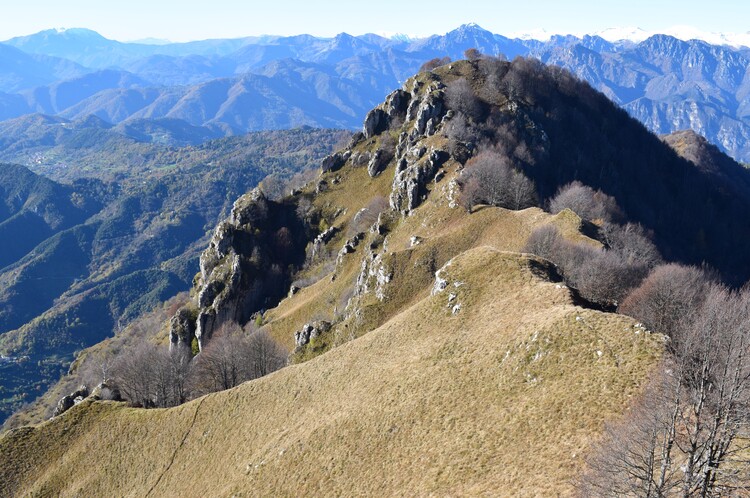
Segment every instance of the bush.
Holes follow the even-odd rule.
[[[640,224],[629,223],[622,225],[611,223],[604,223],[600,230],[600,235],[606,245],[612,250],[620,254],[625,261],[630,264],[640,264],[652,268],[663,261],[658,250],[645,230]]]
[[[711,273],[697,267],[674,264],[666,264],[654,268],[640,286],[631,292],[619,307],[618,311],[637,319],[652,330],[674,337],[679,329],[694,320],[695,315],[702,305],[714,279]]]
[[[442,58],[435,58],[428,61],[423,64],[420,68],[418,72],[424,72],[431,71],[439,67],[451,63],[451,57],[444,57]]]
[[[565,209],[569,209],[573,211],[582,218],[589,220],[616,221],[622,218],[622,213],[614,198],[605,194],[600,190],[594,190],[578,181],[574,181],[560,188],[555,196],[549,202],[549,212],[556,214]]]
[[[534,231],[529,238],[524,250],[538,255],[553,262],[557,267],[568,285],[576,289],[583,298],[604,307],[613,307],[623,300],[632,289],[638,286],[648,272],[648,267],[641,263],[628,260],[616,251],[599,249],[588,245],[572,243],[564,239],[554,227],[544,226]]]

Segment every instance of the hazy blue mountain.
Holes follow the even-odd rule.
[[[13,39],[0,46],[0,114],[2,120],[37,111],[76,120],[93,114],[114,125],[136,119],[180,119],[192,126],[210,130],[209,136],[302,125],[358,128],[365,112],[429,60],[438,57],[462,58],[465,50],[474,47],[486,55],[531,56],[566,68],[593,85],[656,133],[667,133],[688,127],[703,135],[738,160],[750,162],[750,56],[747,49],[716,46],[697,40],[686,42],[670,36],[656,35],[638,44],[630,41],[610,42],[598,36],[553,36],[547,41],[512,39],[493,33],[469,23],[447,33],[421,39],[387,38],[373,34],[354,36],[344,33],[328,39],[305,34],[161,44],[125,43],[109,40],[87,29],[52,30]]]
[[[7,45],[0,44],[0,92],[13,92],[51,83],[63,79],[67,79],[79,76],[87,72],[86,69],[68,60],[42,55],[32,55]]]
[[[61,81],[47,86],[42,86],[22,93],[26,98],[33,112],[49,114],[58,114],[83,100],[108,89],[124,89],[150,86],[148,82],[133,74],[122,71],[110,70],[103,70],[87,74],[74,79]]]
[[[666,133],[682,129],[692,129],[712,141],[735,158],[746,161],[750,159],[750,60],[742,53],[729,47],[718,47],[696,39],[687,42],[665,35],[657,35],[631,47],[600,46],[607,50],[595,51],[596,44],[586,47],[584,43],[573,41],[564,45],[550,44],[535,54],[544,62],[565,67],[604,93],[655,132]]]
[[[172,43],[161,45],[138,43],[125,43],[105,38],[94,31],[80,28],[62,30],[50,29],[35,34],[13,38],[2,43],[21,49],[26,53],[48,55],[68,59],[86,67],[101,68],[117,67],[134,60],[158,54],[176,56],[199,55],[225,55],[237,50],[241,45],[261,40],[257,38],[250,38],[227,40],[208,40],[185,43]]]
[[[444,35],[435,35],[425,39],[412,42],[406,47],[406,51],[418,53],[428,58],[448,56],[454,59],[461,59],[466,48],[475,48],[484,54],[496,56],[502,54],[511,59],[518,55],[526,55],[530,49],[519,40],[512,40],[500,35],[494,34],[474,24],[466,24]]]

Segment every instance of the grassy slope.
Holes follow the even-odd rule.
[[[647,334],[628,318],[575,307],[567,287],[548,281],[546,263],[511,251],[519,251],[535,227],[555,223],[567,238],[599,244],[581,234],[581,219],[569,211],[553,217],[535,208],[517,212],[483,206],[471,214],[450,207],[450,184],[460,166],[451,160],[443,166],[447,174],[411,217],[391,220],[383,262],[394,273],[383,301],[365,293],[354,316],[340,314],[370,244],[384,244],[372,233],[330,273],[330,263],[322,261],[308,273],[324,277],[263,315],[272,336],[291,347],[294,331],[313,318],[335,319],[334,331],[324,335],[324,347],[301,359],[315,358],[226,392],[210,395],[174,409],[143,411],[112,403],[85,403],[56,420],[0,436],[0,494],[18,492],[72,495],[147,495],[189,496],[270,495],[542,495],[569,494],[587,448],[605,423],[623,412],[658,361],[662,347],[660,337]],[[343,229],[327,246],[334,255],[352,231],[349,225],[354,215],[374,197],[389,195],[394,165],[374,180],[362,168],[348,167],[322,175],[330,187],[312,200],[331,224]],[[450,260],[449,281],[464,283],[431,297],[434,272]],[[358,150],[375,150],[378,138],[358,145]],[[441,137],[430,137],[430,145],[443,149]],[[409,239],[416,234],[423,242],[412,247]],[[462,310],[454,316],[450,309],[459,301]],[[448,305],[451,292],[458,296]]]
[[[570,482],[580,467],[584,450],[607,418],[621,412],[659,356],[660,338],[640,332],[628,318],[574,307],[566,287],[548,282],[539,270],[545,262],[481,246],[456,257],[447,272],[449,282],[464,282],[455,289],[463,310],[453,316],[447,306],[448,291],[424,298],[371,333],[304,364],[293,366],[262,379],[167,410],[139,410],[108,402],[80,405],[65,415],[36,427],[11,431],[0,438],[0,494],[28,493],[123,495],[218,496],[245,495],[461,495],[492,494],[545,495],[570,491]]]

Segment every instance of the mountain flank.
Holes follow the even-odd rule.
[[[663,319],[653,331],[639,321],[612,312],[642,294],[658,272],[699,273],[708,303],[736,299],[731,290],[716,283],[720,277],[742,283],[750,274],[745,260],[748,207],[747,171],[716,151],[683,157],[602,95],[561,69],[520,57],[512,62],[479,56],[420,72],[368,113],[362,129],[344,148],[322,160],[320,176],[281,199],[270,199],[262,186],[240,197],[212,232],[188,299],[174,301],[170,320],[159,330],[126,332],[148,344],[199,365],[227,335],[268,336],[290,349],[290,367],[208,396],[195,389],[176,402],[156,392],[130,404],[169,407],[148,411],[90,397],[41,425],[11,430],[0,437],[0,476],[6,493],[72,494],[93,493],[253,495],[334,494],[391,495],[568,495],[614,424],[621,423],[674,368],[704,356],[677,356],[682,338]],[[69,383],[83,378],[85,369],[103,365],[107,354],[132,355],[123,337],[87,352],[72,366]],[[681,463],[690,450],[680,449],[667,468],[690,486],[692,476]],[[710,263],[717,272],[663,262]],[[738,327],[719,325],[715,337]],[[713,464],[696,458],[695,464],[711,469]],[[704,306],[697,296],[689,305]]]

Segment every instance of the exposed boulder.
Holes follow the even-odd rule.
[[[404,117],[407,111],[411,97],[409,93],[401,89],[398,89],[390,94],[386,99],[386,111],[388,115],[392,120],[398,117]]]
[[[188,307],[182,307],[170,318],[170,351],[179,344],[189,346],[192,340],[195,335],[196,327],[195,317]]]
[[[442,91],[437,93],[431,94],[421,102],[416,114],[414,129],[412,133],[417,136],[427,136],[432,135],[436,131],[437,125],[441,120],[446,110],[444,103]]]
[[[375,108],[368,113],[365,119],[363,127],[363,133],[365,138],[368,139],[383,132],[388,127],[388,117],[385,111],[379,108]]]
[[[321,253],[324,246],[338,233],[339,229],[336,227],[329,227],[315,238],[312,243],[312,257],[314,258],[318,257]]]
[[[298,349],[307,345],[310,341],[331,330],[332,326],[330,322],[324,321],[315,321],[304,325],[301,330],[295,332],[295,343]]]
[[[420,205],[427,191],[427,186],[435,177],[441,166],[450,157],[447,152],[440,150],[432,150],[428,156],[413,163],[405,162],[404,166],[397,168],[389,201],[391,208],[407,215],[414,209]]]
[[[121,394],[119,390],[116,385],[111,385],[106,382],[102,382],[91,391],[90,397],[96,400],[103,400],[122,401]]]
[[[89,396],[89,390],[85,385],[81,385],[77,390],[70,394],[65,396],[59,400],[53,412],[53,417],[56,417],[62,414]]]
[[[354,253],[359,243],[363,240],[365,236],[365,232],[360,232],[355,235],[346,241],[339,252],[337,258],[336,264],[339,265],[343,262],[343,258],[348,254]]]
[[[338,170],[345,165],[346,161],[351,157],[351,151],[348,150],[343,152],[338,152],[325,157],[322,162],[321,168],[323,172],[334,171]]]
[[[368,173],[371,177],[375,177],[383,171],[393,157],[393,154],[388,151],[384,149],[378,149],[372,156],[370,161],[368,165]]]

